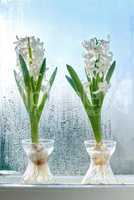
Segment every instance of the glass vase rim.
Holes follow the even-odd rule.
[[[22,144],[37,144],[46,143],[50,144],[48,143],[54,144],[54,141],[56,140],[47,138],[46,139],[42,138],[38,140],[40,141],[37,143],[33,143],[31,139],[29,138],[25,139],[23,139],[22,142]]]
[[[106,144],[111,144],[116,145],[117,142],[113,139],[103,139],[102,141],[102,145],[103,143]],[[92,139],[88,139],[90,140],[85,140],[84,143],[86,145],[91,144],[94,145],[92,144],[97,144],[96,140]]]

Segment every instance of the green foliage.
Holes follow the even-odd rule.
[[[106,78],[107,83],[109,83],[113,73],[115,69],[116,63],[115,61],[114,61],[109,69],[107,73]]]
[[[39,75],[36,86],[36,91],[38,91],[36,94],[36,101],[35,99],[36,103],[38,101],[39,95],[41,88],[43,78],[45,74],[46,66],[46,59],[44,59],[41,66],[40,70]]]
[[[48,93],[44,93],[40,104],[39,103],[38,112],[39,117],[40,119],[44,106],[48,96]],[[49,87],[49,91],[50,90],[52,86],[56,76],[57,70],[57,68],[55,68],[54,72],[52,74],[48,83]]]
[[[69,78],[66,79],[69,81],[70,84],[70,81],[72,86],[73,84],[73,87],[79,97],[80,97],[83,104],[86,110],[89,108],[91,108],[91,104],[84,89],[82,84],[77,74],[71,66],[67,65],[67,68],[69,73],[71,77],[72,78],[67,79]]]
[[[66,76],[67,81],[68,81],[78,96],[79,96],[84,107],[91,124],[96,142],[99,143],[100,143],[102,139],[101,120],[101,113],[103,102],[105,95],[106,94],[101,91],[98,92],[99,88],[99,84],[103,82],[103,81],[107,81],[107,83],[109,83],[115,68],[115,60],[110,67],[105,78],[104,74],[101,76],[98,74],[97,73],[92,77],[86,73],[87,81],[88,85],[86,86],[88,91],[86,91],[84,86],[74,69],[69,65],[67,65],[67,69],[70,75],[70,77],[68,76]]]
[[[72,77],[71,79],[70,77],[66,75],[66,78],[74,90],[75,90],[76,94],[80,95],[78,93],[78,92],[77,88],[73,80],[72,81]]]
[[[56,76],[57,71],[57,67],[54,71],[50,77],[50,79],[48,82],[48,88],[43,92],[45,93],[41,92],[41,91],[43,79],[46,71],[46,59],[44,59],[40,68],[39,76],[38,76],[37,80],[34,80],[34,79],[30,74],[27,66],[26,63],[21,55],[19,55],[19,58],[21,70],[22,72],[24,85],[23,86],[17,78],[17,75],[15,71],[14,70],[14,74],[17,86],[20,94],[22,98],[27,111],[29,115],[31,127],[31,135],[32,141],[33,143],[37,143],[39,142],[39,138],[38,127],[42,112],[45,105],[46,101],[48,97],[49,92],[52,86]]]
[[[20,55],[19,54],[19,58],[21,69],[22,69],[23,77],[25,85],[25,87],[28,91],[28,88],[30,91],[31,87],[31,83],[30,85],[31,80],[30,82],[30,77],[28,69],[26,64],[22,56]]]

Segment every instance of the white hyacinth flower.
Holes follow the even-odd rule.
[[[91,63],[87,63],[86,67],[86,71],[89,76],[91,75],[93,78],[94,74],[94,73],[97,69],[94,68],[94,63],[93,62]]]
[[[108,89],[109,91],[110,85],[111,84],[108,84],[105,80],[104,82],[100,82],[98,87],[100,88],[98,90],[94,92],[94,94],[98,94],[99,92],[103,92],[104,94],[107,93]]]
[[[17,56],[17,65],[19,65],[19,55],[20,53],[23,57],[26,63],[29,68],[30,75],[36,80],[39,74],[39,70],[41,65],[44,58],[44,51],[45,51],[43,42],[41,42],[39,38],[36,38],[33,36],[29,37],[27,37],[21,38],[17,37],[17,41],[15,43],[15,48]],[[31,51],[31,56],[29,52],[29,51],[29,47]]]
[[[93,71],[94,71],[101,74],[101,75],[106,73],[106,72],[109,68],[111,64],[113,57],[113,55],[111,51],[110,50],[110,45],[109,47],[110,42],[105,40],[98,40],[95,38],[94,38],[89,41],[84,41],[82,44],[86,51],[84,55],[85,63],[85,68],[87,72],[88,75],[89,73],[92,77],[94,75]]]

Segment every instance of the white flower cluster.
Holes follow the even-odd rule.
[[[85,60],[85,64],[86,70],[88,74],[92,74],[92,72],[103,73],[105,74],[106,70],[107,71],[111,64],[113,57],[113,55],[111,51],[110,52],[109,43],[111,42],[104,40],[98,40],[95,38],[94,38],[89,41],[84,41],[83,44],[84,49],[85,47],[86,52],[84,56]]]
[[[82,44],[86,51],[84,55],[85,63],[85,68],[87,73],[90,78],[93,77],[98,74],[101,76],[105,76],[106,73],[111,65],[113,57],[112,51],[111,53],[110,48],[110,42],[105,40],[98,40],[97,38],[93,38],[89,41],[84,41]],[[103,82],[99,84],[99,89],[98,91],[106,92],[110,86],[110,85],[107,84],[107,82]]]
[[[39,70],[41,65],[44,58],[44,51],[45,51],[43,42],[41,42],[39,38],[36,38],[33,36],[29,37],[19,38],[17,36],[17,41],[15,43],[15,48],[17,56],[17,65],[19,65],[19,55],[20,53],[23,57],[29,68],[30,75],[36,80],[39,74]],[[29,53],[29,47],[31,52]],[[31,53],[31,56],[30,54]]]

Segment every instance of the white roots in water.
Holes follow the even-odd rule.
[[[30,148],[27,151],[27,155],[29,160],[28,161],[28,165],[25,172],[23,176],[24,183],[48,183],[52,178],[52,176],[49,170],[48,163],[48,155],[47,153],[41,144],[31,144]]]

